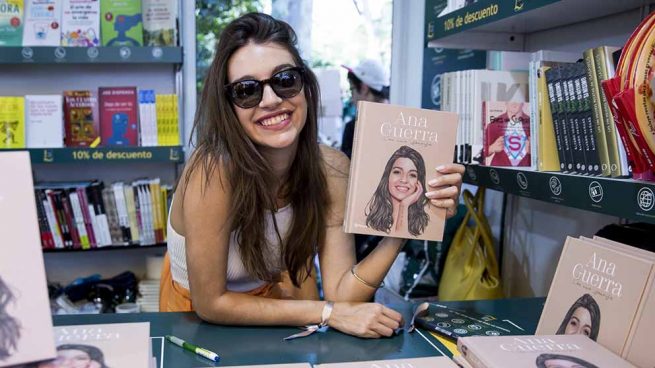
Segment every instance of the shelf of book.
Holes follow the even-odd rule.
[[[184,157],[182,146],[135,147],[116,147],[109,147],[87,148],[81,147],[69,148],[31,148],[26,150],[30,152],[31,162],[34,164],[48,164],[113,163],[142,162],[179,163],[184,162]]]
[[[426,0],[425,41],[430,47],[449,47],[462,48],[465,44],[467,48],[488,49],[497,49],[501,43],[506,46],[514,43],[518,51],[525,46],[521,39],[525,35],[622,13],[638,8],[651,1],[637,0],[605,1],[587,0],[481,0],[439,17],[442,8],[439,0]]]
[[[181,47],[130,47],[126,46],[118,47],[24,47],[0,47],[0,64],[104,64],[145,63],[179,64],[183,63],[183,53]]]
[[[538,172],[496,167],[491,167],[476,165],[467,165],[464,177],[464,182],[519,196],[610,215],[642,222],[655,223],[655,184],[635,181],[627,179],[614,179],[599,177],[572,175],[555,172]]]
[[[167,243],[156,243],[158,244],[144,245],[135,244],[127,245],[115,245],[85,249],[79,248],[64,248],[46,249],[42,249],[44,253],[59,253],[82,252],[88,252],[105,251],[116,250],[139,249],[146,249],[165,248],[167,245]]]

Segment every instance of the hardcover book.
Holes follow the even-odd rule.
[[[64,91],[64,113],[65,145],[68,147],[88,147],[97,145],[97,140],[100,135],[100,130],[97,99],[91,91],[82,90],[80,91]]]
[[[621,354],[625,344],[653,266],[652,262],[626,253],[600,246],[592,242],[569,237],[564,246],[536,332],[537,335],[566,334],[583,334],[617,354]]]
[[[26,120],[26,140],[28,148],[58,148],[63,147],[64,142],[63,129],[63,124],[62,95],[27,95],[25,98]]]
[[[103,145],[108,146],[138,146],[138,113],[137,92],[135,87],[99,87],[100,121]]]
[[[22,40],[24,17],[24,0],[0,0],[0,46],[21,46]]]
[[[61,46],[74,47],[95,47],[100,46],[100,0],[63,0],[62,19]]]
[[[144,46],[173,46],[177,45],[177,32],[176,28],[177,12],[177,0],[142,0],[143,24],[143,30]]]
[[[102,41],[102,46],[132,46],[134,47],[143,46],[143,28],[141,0],[103,0],[100,5]]]
[[[530,335],[526,336],[501,336],[495,337],[483,336],[463,337],[458,340],[458,349],[469,364],[474,368],[526,368],[530,367],[543,368],[561,367],[594,368],[608,367],[617,368],[634,368],[634,366],[587,337],[580,335],[545,335],[541,336]]]
[[[51,364],[56,367],[69,367],[60,363],[66,361],[78,363],[76,366],[93,367],[148,367],[151,359],[150,336],[150,325],[147,321],[138,323],[121,323],[86,325],[58,326],[54,328],[57,357],[54,361],[40,364]]]
[[[0,152],[0,170],[4,177],[12,180],[0,180],[0,229],[3,239],[0,243],[0,318],[0,367],[4,367],[56,357],[43,256],[41,249],[40,234],[29,153],[25,151],[19,152]]]
[[[429,189],[426,183],[439,176],[435,168],[452,162],[458,122],[454,113],[367,102],[359,102],[358,117],[355,131],[344,226],[346,232],[364,234],[428,240],[442,240],[446,214],[444,209],[431,205],[425,194]]]
[[[0,149],[5,148],[25,148],[25,128],[24,97],[0,97]]]
[[[483,146],[484,164],[488,166],[526,167],[531,165],[531,157],[530,146],[531,142],[530,115],[530,104],[522,102],[483,101],[483,115],[484,135]]]
[[[320,364],[316,365],[317,368],[368,368],[391,367],[432,368],[457,368],[457,366],[450,358],[443,356],[437,357],[410,358],[402,359],[383,360],[371,361],[344,362]]]
[[[59,46],[61,35],[61,0],[25,0],[25,22],[23,36],[23,46]]]

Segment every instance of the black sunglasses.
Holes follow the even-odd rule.
[[[224,86],[228,97],[234,104],[242,108],[247,109],[257,106],[262,101],[264,86],[268,83],[278,97],[285,99],[291,98],[299,94],[303,87],[303,75],[304,69],[300,67],[293,67],[276,73],[268,79],[264,80],[242,80]]]

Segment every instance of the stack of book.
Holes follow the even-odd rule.
[[[174,46],[178,43],[177,20],[177,0],[171,0],[35,0],[10,0],[2,2],[0,9],[0,46],[57,46],[80,47],[113,46]]]
[[[85,249],[115,245],[150,245],[165,242],[169,187],[160,183],[160,178],[139,180],[131,183],[116,182],[109,186],[97,181],[61,183],[43,183],[36,186],[35,191],[42,247],[46,249],[58,249],[62,248]]]

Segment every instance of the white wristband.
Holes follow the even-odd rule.
[[[321,321],[319,325],[319,328],[327,326],[331,315],[334,304],[334,302],[328,301],[327,301],[323,308],[321,317]]]

